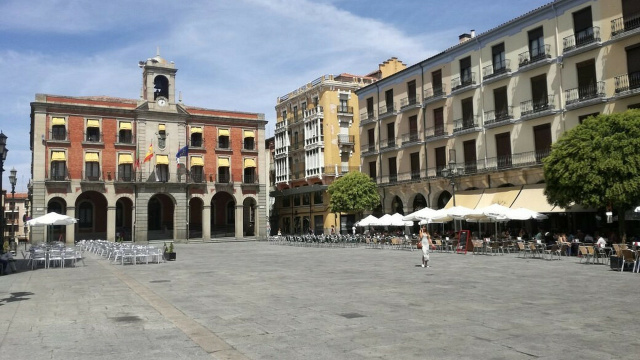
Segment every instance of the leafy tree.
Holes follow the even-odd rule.
[[[624,235],[624,212],[640,204],[640,110],[630,110],[625,112],[588,118],[580,125],[568,131],[553,145],[550,155],[543,160],[546,185],[545,194],[550,203],[564,207],[577,203],[596,208],[608,207],[617,211],[618,215],[620,234]]]
[[[372,210],[380,204],[380,197],[377,191],[377,185],[369,176],[360,172],[349,172],[348,174],[336,180],[327,188],[330,195],[330,208],[332,212],[337,213],[343,212],[348,213],[356,213],[361,216],[364,210]]]

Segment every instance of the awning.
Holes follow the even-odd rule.
[[[54,151],[52,152],[51,161],[66,161],[66,155],[64,151]]]
[[[87,128],[98,128],[100,127],[100,123],[99,120],[94,119],[91,119],[87,120]]]
[[[191,134],[200,133],[201,135],[202,131],[202,127],[191,127],[190,130],[190,132]]]
[[[190,165],[193,166],[204,166],[203,158],[200,156],[192,156],[190,159]]]
[[[328,189],[328,185],[319,185],[315,185],[303,186],[281,190],[281,192],[274,191],[272,196],[286,196],[303,194],[308,193],[313,193],[317,191],[325,191]]]
[[[119,130],[132,130],[132,126],[131,122],[120,122],[119,126]]]
[[[456,206],[462,206],[467,208],[474,209],[478,203],[482,195],[483,190],[479,189],[480,190],[474,190],[460,191],[455,193],[455,198]],[[445,208],[449,208],[453,207],[453,196],[446,205]]]
[[[230,134],[229,129],[219,129],[219,136],[230,136]]]
[[[118,163],[119,165],[126,164],[132,164],[133,162],[133,158],[131,154],[119,154],[118,159]]]
[[[230,165],[229,159],[227,158],[218,158],[218,167],[229,167]]]
[[[554,205],[549,204],[544,193],[545,184],[534,184],[532,185],[525,185],[516,199],[511,206],[511,208],[524,208],[541,213],[562,212],[563,210],[559,208],[554,210]]]
[[[165,124],[159,124],[158,127],[158,131],[165,131],[166,129]]]
[[[65,125],[66,123],[65,118],[59,117],[53,117],[52,120],[52,125]]]
[[[255,132],[252,130],[244,130],[244,137],[247,138],[254,138],[255,136]]]
[[[99,162],[99,157],[98,153],[88,152],[85,155],[85,162]]]
[[[493,204],[498,204],[507,207],[511,207],[521,190],[523,186],[514,186],[516,187],[493,188],[489,189],[485,189],[476,207],[477,208],[483,208]]]
[[[168,155],[156,155],[156,165],[167,165],[169,164]]]
[[[256,166],[256,164],[255,159],[249,158],[245,159],[244,160],[244,167],[247,168],[255,168]]]

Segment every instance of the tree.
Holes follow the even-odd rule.
[[[588,118],[580,125],[568,131],[553,145],[550,155],[543,160],[546,186],[545,193],[549,202],[565,208],[573,203],[583,204],[590,207],[617,210],[620,234],[625,235],[624,220],[624,212],[640,204],[640,110],[630,110],[625,112]]]
[[[330,208],[333,213],[350,212],[357,213],[361,216],[364,210],[372,210],[380,204],[380,197],[377,191],[377,185],[368,175],[358,172],[351,172],[346,175],[336,180],[327,188],[330,195]]]

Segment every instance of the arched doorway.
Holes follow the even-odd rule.
[[[75,204],[76,212],[76,218],[78,218],[76,240],[88,239],[107,239],[107,201],[103,194],[96,191],[88,191],[82,193],[77,199]]]
[[[391,206],[391,213],[398,213],[404,215],[403,203],[401,199],[397,196],[394,196]]]
[[[414,197],[412,206],[413,212],[420,210],[427,207],[427,203],[425,198],[423,195],[418,193],[415,197]]]
[[[202,199],[196,197],[189,200],[189,229],[188,238],[202,238],[202,225],[203,207],[204,203]]]
[[[254,236],[257,234],[256,223],[256,212],[257,204],[254,198],[246,198],[243,202],[243,233],[247,236]]]
[[[45,242],[57,241],[64,238],[66,230],[66,226],[60,225],[56,226],[49,226],[45,227],[45,231],[44,238]],[[54,212],[59,214],[66,215],[66,202],[63,198],[55,197],[50,199],[47,205],[47,213]]]
[[[439,196],[437,202],[437,209],[441,209],[445,207],[450,200],[452,196],[448,191],[443,191]]]
[[[210,220],[211,228],[211,234],[212,238],[221,237],[235,237],[235,210],[236,204],[232,195],[223,191],[215,194],[211,201],[211,216]]]
[[[174,211],[175,207],[174,200],[166,194],[156,194],[149,199],[148,206],[148,223],[147,228],[149,240],[169,239],[173,239],[174,219]]]
[[[132,214],[133,204],[132,200],[126,197],[122,197],[116,201],[116,209],[115,228],[116,240],[119,236],[124,241],[132,241],[133,227],[133,221]]]

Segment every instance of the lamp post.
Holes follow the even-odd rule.
[[[452,188],[452,192],[453,204],[454,208],[456,206],[455,189],[456,182],[455,182],[458,172],[456,166],[456,153],[455,149],[449,149],[449,161],[448,166],[442,169],[442,176],[448,179]],[[458,230],[457,229],[456,222],[454,218],[454,231]]]
[[[11,235],[10,239],[10,243],[15,242],[15,229],[14,225],[15,221],[15,188],[17,181],[17,171],[14,167],[10,172],[9,180],[12,188],[11,195],[12,193],[11,220],[11,229],[10,233]],[[17,251],[17,247],[16,245],[16,249]]]
[[[6,144],[7,136],[0,131],[0,196],[2,196],[3,190],[2,183],[4,168],[3,168],[7,155],[8,149],[6,148]],[[3,208],[2,209],[2,217],[0,223],[0,231],[1,237],[0,242],[4,247],[4,240],[5,236],[4,231],[5,216],[4,209],[4,203],[5,205],[4,199],[1,199]]]
[[[24,243],[25,251],[26,251],[27,242],[29,242],[29,238],[27,221],[29,220],[29,206],[30,202],[28,197],[24,200],[25,211],[23,225],[24,229],[23,230],[26,240]]]

